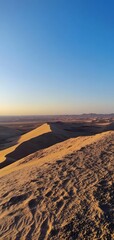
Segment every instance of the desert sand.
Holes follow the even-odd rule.
[[[0,169],[8,165],[41,149],[43,149],[63,141],[80,136],[91,136],[97,134],[95,133],[99,133],[114,129],[114,123],[112,122],[108,122],[97,124],[99,123],[92,124],[90,121],[89,125],[87,120],[85,123],[80,124],[80,121],[79,123],[67,122],[67,123],[57,121],[59,122],[51,123],[47,123],[43,124],[39,127],[37,127],[34,129],[24,134],[21,134],[21,129],[19,130],[2,126],[0,129],[3,131],[0,131],[0,136],[2,143],[0,146],[1,151],[0,152]],[[4,142],[8,142],[6,143],[4,145]],[[8,138],[9,142],[7,140]]]
[[[30,140],[36,137],[39,137],[41,135],[46,134],[46,133],[51,131],[50,126],[48,124],[44,124],[44,125],[33,130],[21,136],[20,137],[16,144],[13,145],[13,146],[1,151],[0,152],[0,162],[4,162],[6,160],[7,156],[8,155],[13,152],[21,145],[25,142],[29,141],[30,143]],[[15,159],[11,159],[11,157],[7,160],[12,163]],[[30,146],[31,148],[33,147],[31,146]],[[26,146],[25,147],[26,149]]]
[[[114,208],[113,204],[114,188],[114,131],[108,131],[88,136],[75,136],[72,131],[70,134],[67,126],[67,131],[61,127],[56,124],[43,124],[42,126],[31,131],[25,134],[19,138],[17,143],[13,147],[0,151],[0,157],[1,163],[6,165],[1,165],[0,176],[0,239],[5,240],[12,240],[16,239],[29,240],[40,240],[61,239],[72,240],[76,239],[80,240],[97,239],[114,239]],[[17,150],[19,147],[23,149],[29,146],[33,147],[35,151],[26,152],[22,158],[20,152],[16,159]],[[45,144],[39,148],[34,148],[35,143],[43,144],[45,139]],[[27,141],[29,144],[23,146]],[[8,153],[9,157],[7,158]]]

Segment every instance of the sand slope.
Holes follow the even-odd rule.
[[[65,157],[66,155],[70,154],[75,151],[79,150],[82,148],[95,142],[102,139],[111,133],[113,132],[104,132],[104,133],[93,135],[95,136],[90,136],[73,138],[63,141],[65,142],[58,143],[52,146],[42,150],[36,152],[24,158],[23,158],[16,162],[1,169],[0,171],[0,175],[3,176],[10,173],[20,169],[34,165],[41,166],[45,163],[49,163],[55,160],[60,158],[61,159]]]
[[[0,199],[0,221],[1,225],[0,230],[0,238],[4,240],[22,239],[23,240],[41,240],[76,239],[80,240],[99,239],[113,239],[114,235],[113,219],[114,219],[113,197],[114,163],[114,133],[110,131],[90,137],[80,137],[76,139],[70,139],[43,150],[41,150],[6,167],[0,171],[1,176],[0,181],[1,194]]]
[[[86,123],[81,124],[79,123],[70,123],[56,122],[54,123],[47,123],[25,134],[15,139],[15,143],[14,141],[10,143],[10,147],[0,151],[0,169],[1,169],[33,153],[37,152],[37,151],[51,146],[55,144],[66,140],[67,139],[74,138],[80,136],[91,136],[97,133],[108,130],[105,128],[107,127],[99,126],[89,125]],[[109,130],[111,130],[110,127]]]
[[[42,149],[44,149],[55,144],[66,140],[67,139],[74,138],[80,136],[91,136],[97,133],[99,133],[103,131],[107,131],[107,125],[105,126],[98,126],[86,123],[81,124],[79,123],[70,123],[56,122],[54,123],[47,123],[19,137],[15,139],[15,143],[14,141],[10,143],[10,147],[0,151],[0,169],[1,169],[25,157]],[[110,125],[110,126],[109,130],[113,129],[113,125]],[[76,144],[80,145],[80,141],[79,140],[77,144],[77,141]],[[87,140],[88,142],[88,137]]]
[[[47,124],[43,124],[42,126],[35,129],[21,136],[16,144],[13,146],[4,150],[0,151],[0,162],[4,162],[4,159],[5,161],[7,155],[14,151],[17,147],[23,143],[28,141],[29,140],[39,136],[43,134],[45,134],[49,132],[51,132],[50,126]]]

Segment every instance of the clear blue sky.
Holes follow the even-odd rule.
[[[15,114],[74,114],[86,112],[107,113],[114,112],[114,0],[0,0],[0,115]]]

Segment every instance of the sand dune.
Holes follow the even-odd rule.
[[[1,177],[0,180],[1,195],[0,200],[0,220],[1,224],[0,231],[0,238],[3,240],[23,239],[21,240],[49,240],[76,239],[80,240],[99,239],[114,239],[113,215],[114,214],[113,201],[113,191],[114,169],[114,132],[110,131],[92,136],[81,137],[69,139],[61,143],[58,143],[46,149],[41,150],[26,157],[0,170]],[[47,132],[49,130],[46,125]]]
[[[0,168],[2,168],[12,163],[37,151],[48,147],[69,138],[71,134],[66,132],[64,129],[56,127],[56,124],[47,124],[47,123],[21,136],[16,144],[11,147],[4,150],[0,151]]]
[[[106,132],[92,136],[81,137],[73,138],[63,141],[65,142],[58,143],[52,146],[42,150],[36,152],[11,164],[11,165],[5,167],[0,170],[0,175],[2,176],[20,169],[25,168],[25,167],[34,165],[41,166],[46,162],[47,163],[48,161],[48,163],[60,158],[61,159],[65,157],[66,155],[70,154],[75,151],[79,150],[84,147],[93,143],[104,138],[105,137],[110,134],[112,134],[111,130],[110,132]]]
[[[6,160],[7,156],[8,155],[16,150],[16,148],[17,148],[22,144],[25,142],[30,141],[30,140],[43,134],[45,134],[51,132],[50,126],[47,124],[43,124],[42,126],[35,129],[21,136],[16,144],[13,146],[4,150],[0,151],[0,162],[4,162]],[[11,162],[15,161],[15,158],[13,159],[9,157],[9,163],[11,160]],[[25,148],[26,150],[26,147]]]
[[[39,150],[46,148],[55,144],[67,140],[65,139],[74,138],[80,136],[90,136],[100,132],[110,130],[113,128],[113,123],[112,125],[108,125],[107,129],[107,125],[99,126],[93,125],[86,123],[82,124],[84,125],[80,125],[80,123],[69,123],[57,122],[55,123],[47,123],[21,136],[17,140],[17,137],[15,142],[13,142],[14,145],[1,151],[0,152],[0,169],[5,167],[29,155],[38,151]]]

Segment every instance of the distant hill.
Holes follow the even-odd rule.
[[[24,116],[0,116],[0,121],[1,123],[10,122],[18,122],[23,121],[25,122],[30,121],[34,122],[39,121],[47,122],[48,121],[56,121],[63,120],[67,118],[68,120],[71,119],[79,119],[96,118],[114,118],[114,113],[107,114],[103,114],[89,113],[88,114],[84,113],[82,114],[74,114],[68,115],[70,114],[62,115],[34,115],[30,116],[32,115]]]

